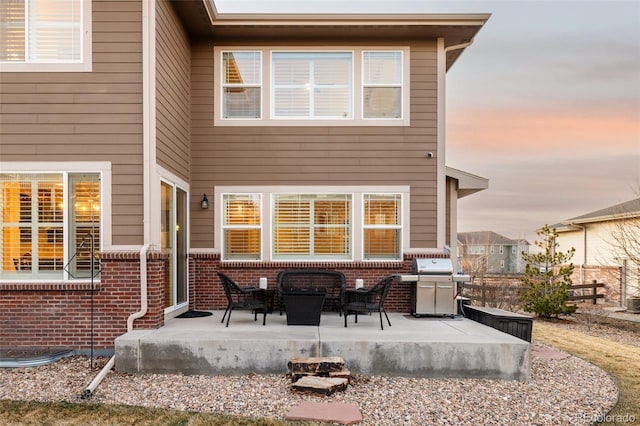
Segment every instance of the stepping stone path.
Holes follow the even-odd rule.
[[[292,389],[300,391],[306,391],[329,395],[337,391],[344,391],[347,387],[351,380],[351,374],[344,366],[344,360],[340,357],[308,357],[306,358],[291,358],[288,363],[288,369],[292,382]],[[362,415],[357,405],[353,403],[325,402],[311,402],[307,401],[290,409],[286,416],[287,420],[299,420],[350,425],[362,422]]]
[[[351,373],[344,366],[344,360],[340,357],[307,357],[303,358],[293,358],[288,361],[288,371],[292,381],[292,390],[309,391],[329,395],[337,391],[344,391],[351,380]]]

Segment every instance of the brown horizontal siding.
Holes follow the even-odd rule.
[[[157,1],[156,32],[156,100],[157,162],[188,182],[190,175],[190,91],[190,51],[188,38],[182,27],[176,14],[166,0]]]
[[[106,1],[94,0],[92,4],[93,14],[93,57],[92,72],[76,73],[0,73],[0,123],[0,152],[3,161],[110,161],[112,165],[112,179],[111,198],[103,201],[112,203],[113,245],[142,244],[142,1]],[[121,179],[120,171],[126,171],[126,179]]]
[[[214,127],[213,122],[214,105],[213,100],[213,45],[206,43],[195,45],[192,49],[192,189],[195,194],[212,193],[214,186],[235,185],[411,185],[411,247],[436,247],[436,159],[426,159],[426,151],[437,151],[437,71],[435,42],[411,45],[411,126],[407,127]],[[207,210],[196,209],[192,211],[192,246],[198,248],[213,247],[213,205]]]

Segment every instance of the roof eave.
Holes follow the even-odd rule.
[[[489,180],[485,178],[447,166],[446,169],[446,176],[450,177],[458,181],[458,199],[462,198],[480,191],[488,189]]]

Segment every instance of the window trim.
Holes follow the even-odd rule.
[[[0,73],[5,72],[92,72],[92,0],[79,0],[82,6],[81,27],[81,32],[80,39],[82,44],[80,61],[74,62],[31,62],[26,60],[21,62],[5,61],[0,61]]]
[[[272,231],[270,232],[269,237],[271,241],[269,245],[270,254],[270,259],[274,261],[353,261],[355,246],[353,239],[355,225],[354,220],[354,206],[358,201],[355,195],[352,191],[339,191],[318,193],[307,191],[299,191],[295,192],[269,192],[271,209],[266,213],[269,218]],[[350,243],[349,252],[343,257],[337,257],[333,258],[310,255],[306,256],[303,255],[291,257],[282,256],[280,257],[275,253],[274,236],[273,229],[275,228],[274,217],[274,208],[277,196],[298,195],[310,195],[314,196],[321,195],[345,195],[350,204],[349,219],[348,236]],[[313,242],[313,232],[316,225],[313,220],[313,216],[310,215],[309,230],[312,231],[310,235],[310,242]],[[316,203],[314,198],[313,203]]]
[[[100,234],[101,244],[100,251],[104,251],[112,245],[111,192],[111,162],[0,162],[0,170],[5,174],[18,173],[29,173],[33,174],[42,173],[58,173],[63,174],[64,194],[68,196],[68,174],[95,173],[100,175],[100,195],[101,199],[100,214]],[[86,282],[90,280],[85,278],[71,279],[65,271],[61,279],[56,278],[28,279],[29,282],[52,282],[75,283]],[[25,282],[24,280],[10,279],[1,279],[0,282]],[[66,213],[63,219],[65,232],[69,230]],[[65,244],[64,253],[67,254],[67,248]]]
[[[215,199],[220,202],[215,203],[216,209],[215,217],[217,222],[219,219],[219,228],[217,225],[215,235],[221,239],[215,246],[220,247],[221,259],[226,254],[224,232],[228,229],[260,229],[260,243],[258,259],[227,259],[227,261],[242,262],[249,262],[262,261],[264,254],[264,229],[267,225],[265,224],[264,211],[265,198],[263,193],[252,191],[249,192],[225,191],[217,195]],[[228,195],[234,195],[257,196],[259,207],[259,217],[260,223],[257,225],[225,225],[224,220],[224,213],[225,203],[224,198]]]
[[[369,126],[410,126],[410,46],[399,45],[395,46],[286,46],[230,46],[214,46],[214,114],[213,121],[215,126]],[[353,88],[352,99],[352,117],[347,119],[301,118],[273,118],[271,109],[272,85],[272,53],[285,51],[300,52],[352,52],[352,84]],[[222,108],[223,100],[222,91],[222,52],[232,52],[235,51],[262,51],[262,79],[261,118],[257,119],[233,118],[222,118]],[[401,52],[402,62],[402,99],[400,107],[402,116],[398,118],[364,118],[363,107],[363,53],[368,51],[393,52],[397,51]]]
[[[286,185],[282,186],[214,186],[215,207],[214,220],[214,247],[219,248],[222,262],[323,262],[358,262],[401,261],[409,250],[410,234],[410,187],[401,185],[395,186],[295,186]],[[351,234],[352,254],[350,259],[272,259],[272,253],[273,238],[272,231],[272,194],[304,194],[352,194],[352,225]],[[222,217],[222,194],[261,194],[262,203],[261,208],[261,222],[262,226],[261,241],[261,256],[260,260],[225,259],[223,250]],[[398,259],[364,259],[364,194],[401,194],[401,245]]]
[[[362,233],[362,240],[361,244],[363,260],[370,261],[377,261],[398,260],[402,259],[404,250],[403,249],[405,238],[403,231],[404,230],[405,210],[405,199],[407,198],[405,194],[401,192],[385,192],[374,191],[370,192],[362,192],[361,197],[362,217],[360,225]],[[373,224],[365,225],[365,210],[364,206],[365,196],[367,195],[375,197],[377,196],[392,195],[396,195],[400,195],[400,202],[401,214],[399,220],[399,224],[392,225],[390,224],[385,224],[382,226]],[[365,242],[365,230],[367,229],[376,230],[374,229],[391,230],[400,230],[400,254],[399,252],[400,259],[391,259],[382,257],[376,258],[364,258]]]

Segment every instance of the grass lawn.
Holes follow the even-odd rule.
[[[0,400],[0,425],[90,425],[94,426],[109,425],[126,425],[147,426],[166,425],[213,426],[226,425],[235,426],[244,425],[267,426],[301,425],[310,423],[279,421],[271,419],[254,419],[206,413],[195,413],[172,410],[98,404],[52,403],[13,401]]]
[[[535,320],[533,330],[533,338],[558,348],[592,363],[607,372],[614,380],[619,390],[619,399],[617,404],[608,415],[606,421],[598,424],[612,425],[631,424],[640,424],[640,347],[620,343],[555,326],[550,322]]]

